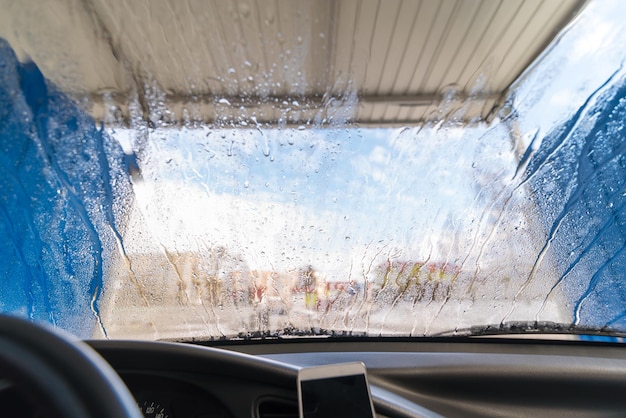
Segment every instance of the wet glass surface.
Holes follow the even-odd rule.
[[[413,126],[385,127],[360,126],[350,119],[360,99],[351,91],[319,110],[318,118],[294,123],[305,102],[296,97],[278,105],[280,116],[275,123],[261,122],[225,97],[217,102],[236,116],[208,124],[190,117],[183,123],[141,117],[147,105],[155,116],[169,115],[164,93],[150,85],[148,96],[138,99],[127,124],[97,123],[76,102],[45,79],[35,63],[19,63],[9,43],[0,40],[0,240],[0,310],[49,322],[85,337],[178,338],[221,338],[310,334],[423,336],[523,323],[548,331],[555,326],[607,331],[616,335],[626,332],[624,267],[626,263],[626,142],[624,136],[626,88],[623,65],[625,35],[616,10],[593,4],[544,56],[513,86],[502,109],[492,122],[466,122],[461,113],[449,114],[443,101],[440,119]],[[115,120],[115,106],[111,100],[109,121]]]

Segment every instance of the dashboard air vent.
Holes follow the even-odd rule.
[[[258,401],[258,418],[298,418],[298,408],[297,403],[285,399],[269,398]]]

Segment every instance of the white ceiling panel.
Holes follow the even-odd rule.
[[[337,114],[340,103],[343,118],[367,125],[415,124],[444,117],[457,117],[466,122],[491,118],[508,87],[546,47],[583,6],[584,0],[322,0],[318,1],[244,0],[236,2],[196,0],[27,0],[20,2],[0,0],[0,36],[8,40],[22,58],[34,60],[48,78],[68,93],[82,99],[94,116],[112,123],[128,123],[135,102],[140,110],[140,118],[177,123],[192,119],[229,126],[252,120],[262,123],[319,123]]]

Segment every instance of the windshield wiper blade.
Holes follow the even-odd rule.
[[[601,328],[577,325],[570,323],[562,323],[547,321],[513,321],[503,323],[474,326],[465,328],[459,328],[434,334],[425,335],[420,337],[371,335],[364,332],[330,330],[321,328],[299,329],[289,327],[281,329],[264,331],[255,331],[247,333],[241,333],[229,336],[200,336],[169,339],[162,339],[162,341],[193,343],[208,343],[263,342],[271,342],[291,340],[334,339],[365,339],[388,338],[401,340],[414,339],[438,339],[499,336],[509,336],[540,335],[545,336],[556,335],[614,337],[626,338],[626,332],[605,326]]]
[[[368,333],[355,331],[344,331],[330,330],[321,328],[299,329],[291,327],[275,330],[243,332],[229,336],[221,336],[217,337],[213,336],[202,336],[175,338],[161,339],[158,341],[193,343],[209,342],[258,341],[271,341],[301,338],[318,338],[367,337]]]
[[[571,335],[585,335],[611,337],[626,337],[626,332],[605,326],[600,328],[589,326],[582,326],[570,323],[561,323],[549,321],[511,321],[506,323],[482,325],[456,329],[439,333],[432,335],[434,337],[470,337],[536,334],[543,335],[548,334]]]

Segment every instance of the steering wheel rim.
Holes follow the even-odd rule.
[[[22,319],[0,314],[0,375],[21,387],[28,389],[48,407],[52,408],[56,415],[71,418],[89,417],[96,418],[142,418],[134,399],[121,379],[106,361],[82,341],[72,339],[48,327],[34,324]]]

